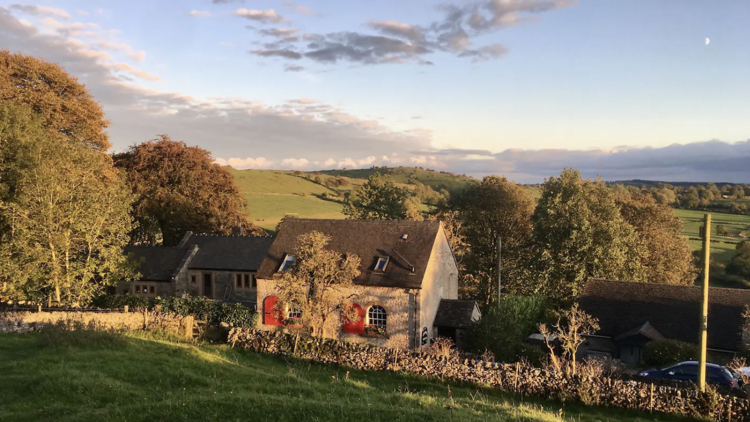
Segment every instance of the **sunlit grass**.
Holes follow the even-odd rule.
[[[221,345],[180,344],[146,333],[129,333],[119,340],[87,345],[79,342],[59,342],[54,344],[42,334],[0,334],[0,421],[383,421],[607,421],[685,420],[677,418],[574,405],[531,399],[470,385],[459,385],[394,373],[356,371],[348,368],[251,353]]]

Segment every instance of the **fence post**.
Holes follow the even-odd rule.
[[[38,305],[38,313],[41,313],[42,311],[42,305]]]
[[[129,312],[129,308],[128,305],[124,305],[123,310],[124,313],[128,313]]]
[[[650,386],[650,406],[649,404],[650,413],[654,412],[653,411],[654,392],[654,385],[653,382]]]
[[[148,310],[145,308],[144,307],[143,314],[143,329],[148,329],[148,321],[149,323],[148,314]]]
[[[298,344],[299,338],[299,333],[297,333],[294,346],[293,352],[293,356],[296,356],[296,352]]]
[[[192,340],[193,336],[194,321],[194,317],[192,316],[188,316],[184,318],[183,317],[183,322],[185,333],[185,337],[190,340]]]

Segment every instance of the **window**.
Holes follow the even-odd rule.
[[[236,273],[236,280],[235,284],[237,289],[255,289],[257,286],[257,282],[254,274],[248,273]]]
[[[145,296],[155,296],[155,286],[153,285],[141,284],[135,284],[134,287],[134,292],[136,295]]]
[[[386,268],[389,261],[389,257],[379,257],[376,263],[374,270],[376,272],[384,272]]]
[[[288,319],[300,319],[302,316],[302,310],[297,307],[293,305],[289,305],[287,315]]]
[[[192,275],[190,276],[191,284],[196,284],[197,282],[197,277],[196,275]]]
[[[368,331],[375,331],[381,333],[383,333],[387,327],[387,314],[385,310],[382,306],[376,305],[372,306],[368,309],[367,322],[367,326],[370,330]]]
[[[279,272],[284,272],[289,270],[293,264],[295,259],[294,256],[288,255],[286,255],[279,269]]]

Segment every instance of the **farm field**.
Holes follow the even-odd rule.
[[[315,364],[282,357],[255,354],[221,345],[180,344],[155,337],[153,333],[133,332],[120,335],[81,331],[49,333],[0,334],[0,404],[0,421],[28,422],[191,421],[388,421],[532,421],[545,422],[568,421],[687,421],[692,419],[531,399],[470,385],[452,384],[394,373],[358,371],[336,366]]]
[[[740,236],[747,236],[750,232],[750,216],[742,215],[719,213],[711,213],[712,217],[711,253],[715,260],[722,263],[727,264],[734,255],[736,243],[744,239]],[[674,214],[683,221],[683,234],[689,237],[691,246],[695,250],[702,250],[702,243],[699,239],[699,227],[703,225],[703,221],[705,212],[692,210],[676,209]],[[730,237],[716,235],[716,224],[720,224],[727,228],[734,236]]]

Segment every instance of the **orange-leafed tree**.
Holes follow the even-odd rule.
[[[126,172],[128,182],[137,198],[132,214],[138,226],[131,235],[134,243],[176,245],[187,231],[227,234],[241,226],[243,234],[266,234],[263,230],[256,227],[249,221],[245,200],[235,183],[231,171],[214,163],[210,152],[199,147],[189,147],[183,142],[172,141],[167,135],[160,135],[156,139],[131,147],[128,151],[114,155],[115,165]]]
[[[56,138],[69,140],[89,146],[98,151],[104,152],[111,146],[105,131],[109,122],[105,120],[102,108],[93,98],[86,88],[74,77],[68,74],[61,66],[33,57],[7,51],[0,49],[0,104],[14,104],[28,107],[41,118],[43,126]]]

